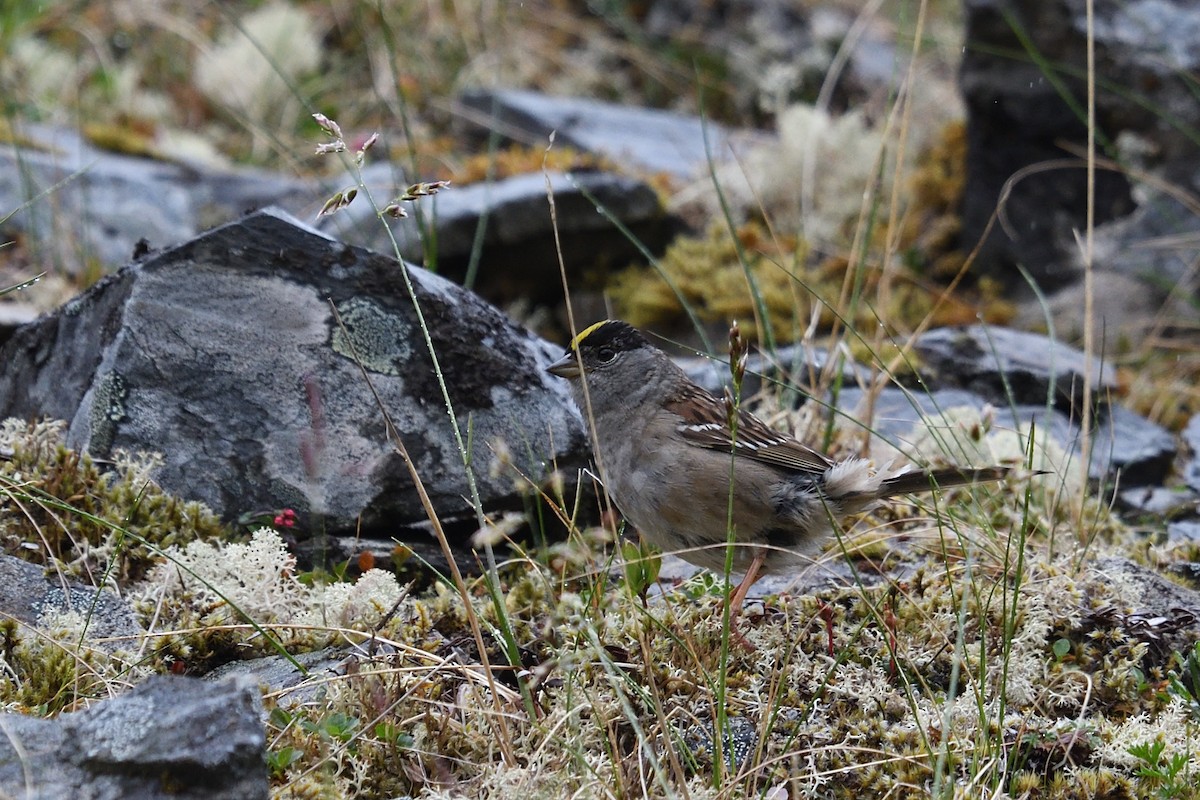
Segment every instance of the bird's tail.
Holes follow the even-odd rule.
[[[882,498],[901,494],[918,493],[970,484],[1004,480],[1013,472],[1012,468],[995,466],[983,468],[946,468],[933,470],[908,472],[884,479],[879,486],[878,497]]]

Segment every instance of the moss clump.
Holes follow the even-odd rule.
[[[919,262],[925,265],[923,271],[932,276],[944,279],[955,278],[962,266],[966,256],[959,247],[961,224],[959,210],[965,185],[966,147],[966,125],[962,120],[951,122],[923,155],[908,181],[909,206],[900,225],[899,238],[901,250],[913,250],[920,254]]]
[[[102,471],[90,456],[65,446],[66,423],[46,421],[31,423],[10,419],[0,423],[0,451],[10,454],[0,462],[0,498],[9,501],[0,503],[0,540],[6,552],[34,563],[47,565],[89,585],[124,584],[144,577],[162,549],[177,543],[228,537],[232,534],[203,504],[185,501],[163,491],[149,476],[158,462],[157,456],[116,452],[109,468]]]
[[[685,304],[702,322],[727,323],[736,318],[748,336],[759,336],[760,314],[756,293],[776,341],[795,341],[810,326],[815,311],[818,329],[827,331],[837,324],[860,330],[876,330],[882,319],[891,331],[911,330],[930,318],[936,326],[978,321],[981,313],[988,322],[1001,323],[1012,316],[1012,306],[1001,299],[996,283],[979,283],[970,295],[952,294],[910,270],[893,271],[887,281],[878,266],[857,266],[844,255],[829,256],[812,264],[806,243],[796,237],[771,235],[762,223],[748,222],[736,230],[736,239],[724,224],[713,223],[702,237],[682,236],[674,241],[655,267],[632,267],[619,274],[609,292],[620,315],[636,327],[661,327],[685,321]]]
[[[802,271],[807,247],[794,237],[772,238],[762,224],[751,222],[736,230],[736,240],[724,225],[714,223],[702,237],[680,236],[668,249],[656,267],[633,267],[620,274],[610,292],[622,317],[636,326],[654,327],[683,319],[685,302],[702,321],[727,323],[732,319],[740,320],[743,332],[750,336],[758,334],[759,321],[753,292],[760,294],[774,335],[785,340],[796,339],[806,324],[813,296],[831,296],[833,287],[827,282],[815,287]]]
[[[106,651],[80,643],[88,624],[85,615],[77,612],[45,614],[39,621],[37,635],[27,632],[18,634],[16,627],[5,631],[4,642],[3,674],[0,678],[0,704],[15,704],[20,708],[39,715],[51,716],[63,711],[77,710],[91,700],[108,696],[110,683],[119,679],[128,680],[136,674],[145,675],[145,669],[131,670],[127,662]]]
[[[161,158],[162,154],[156,148],[154,139],[155,131],[153,125],[130,118],[115,122],[95,122],[85,123],[82,127],[83,136],[90,143],[101,149],[119,153],[147,158]]]
[[[513,145],[490,153],[481,153],[467,157],[455,166],[450,176],[454,184],[459,186],[486,180],[496,180],[529,173],[537,173],[543,170],[568,172],[575,171],[617,170],[618,166],[600,156],[584,153],[570,147],[553,147]]]

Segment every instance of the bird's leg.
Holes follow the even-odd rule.
[[[760,576],[759,574],[766,560],[766,551],[759,548],[752,560],[742,580],[735,589],[730,598],[729,612],[730,611],[731,627],[739,614],[750,589]]]

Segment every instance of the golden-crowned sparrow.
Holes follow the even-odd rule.
[[[694,564],[716,571],[725,570],[727,543],[734,543],[733,569],[745,575],[731,598],[731,612],[736,614],[758,576],[801,565],[832,532],[833,525],[844,516],[866,510],[878,500],[890,496],[1003,478],[1011,471],[1004,467],[878,473],[862,457],[836,461],[739,409],[731,432],[729,403],[697,386],[668,356],[627,323],[607,319],[582,330],[548,372],[570,380],[572,396],[583,413],[593,421],[592,439],[605,487],[623,516],[651,543]]]

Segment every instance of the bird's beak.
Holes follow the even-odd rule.
[[[570,352],[546,368],[546,371],[559,377],[570,379],[579,377],[582,373],[576,354]]]

